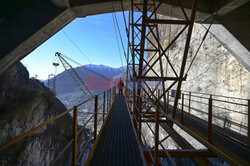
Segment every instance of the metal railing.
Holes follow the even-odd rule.
[[[220,129],[219,132],[225,133],[227,136],[228,134],[244,144],[248,144],[249,134],[249,120],[250,99],[244,99],[240,98],[209,94],[203,93],[186,91],[182,91],[181,96],[181,100],[179,100],[178,107],[181,111],[182,119],[183,121],[183,114],[194,117],[194,116],[199,118],[207,122],[208,122],[209,130],[211,130],[212,124],[221,128],[215,128]],[[168,92],[167,96],[170,106],[174,102],[173,97]]]
[[[243,99],[241,98],[216,95],[186,91],[182,91],[178,105],[178,121],[176,118],[172,118],[170,108],[174,101],[172,99],[176,97],[171,95],[168,91],[167,95],[167,109],[162,109],[164,103],[161,100],[159,103],[149,98],[149,97],[146,91],[139,96],[129,89],[128,92],[127,98],[128,105],[134,121],[135,126],[137,126],[138,137],[142,137],[141,143],[144,147],[147,154],[153,164],[156,163],[159,157],[158,155],[159,149],[159,145],[165,154],[170,160],[171,165],[175,165],[175,164],[168,152],[161,143],[173,134],[169,132],[166,137],[159,141],[159,123],[173,123],[189,134],[212,151],[207,151],[203,154],[214,156],[216,154],[224,158],[228,162],[232,164],[238,163],[237,161],[232,159],[231,157],[221,151],[212,144],[212,131],[215,130],[227,136],[233,137],[236,140],[249,146],[249,140],[250,136],[249,131],[249,125],[250,99]],[[201,123],[207,127],[207,140],[201,137],[191,130],[185,127],[184,114],[186,118],[191,118]],[[141,122],[145,123],[154,137],[155,141],[155,145],[151,149],[147,142],[145,136],[140,131],[139,127]],[[225,112],[242,115],[245,122],[240,122],[239,118],[237,119],[233,119],[225,118]],[[138,104],[143,108],[138,108],[138,106],[133,103],[133,96],[136,96],[135,100],[142,104]],[[148,118],[144,118],[149,110],[153,110],[153,114]],[[157,97],[161,96],[161,89],[154,92]],[[148,123],[155,122],[155,130]],[[167,119],[161,121],[165,116]],[[230,123],[230,125],[226,124]]]
[[[17,137],[11,141],[0,146],[0,152],[6,149],[12,145],[25,138],[31,135],[35,132],[53,122],[58,119],[59,119],[67,114],[72,113],[73,113],[73,124],[72,122],[73,130],[73,137],[66,145],[61,151],[51,164],[51,165],[55,165],[56,163],[69,147],[72,146],[72,165],[75,166],[80,160],[84,152],[88,146],[90,142],[94,139],[95,140],[98,134],[98,125],[100,125],[102,119],[102,123],[106,117],[105,118],[106,112],[107,114],[110,109],[112,101],[113,103],[115,93],[115,89],[113,88],[98,94],[93,97],[88,99],[68,110],[60,114],[46,122]],[[95,104],[94,111],[90,117],[87,120],[81,127],[78,131],[78,117],[79,107],[89,102],[94,99]],[[78,146],[78,136],[85,130],[87,125],[91,122],[91,120],[95,121],[91,127],[93,128],[93,132],[89,135],[88,134],[88,139],[80,145],[84,144],[82,149],[81,150],[80,148],[80,153],[77,153],[79,150],[77,150]],[[102,94],[103,96],[103,103],[100,105],[98,105],[98,99]],[[98,122],[98,115],[101,115],[101,117]],[[99,112],[102,107],[102,113],[99,113]]]
[[[197,117],[207,122],[211,119],[211,124],[215,125],[223,129],[219,131],[227,134],[232,133],[232,137],[245,144],[249,144],[249,140],[250,134],[248,130],[249,126],[249,122],[250,116],[249,118],[250,106],[250,99],[248,99],[218,95],[203,93],[186,91],[182,91],[180,97],[178,105],[179,110],[184,111],[181,114],[181,118],[183,121],[183,115],[185,114],[192,118]],[[175,92],[170,90],[166,95],[167,101],[167,105],[173,106],[175,98]],[[154,93],[163,93],[160,89]],[[211,115],[209,115],[209,110],[210,112]]]
[[[132,112],[132,116],[135,126],[137,126],[141,123],[144,122],[149,129],[152,135],[154,135],[154,139],[155,145],[152,147],[150,147],[150,146],[147,142],[146,136],[141,132],[140,133],[137,127],[137,130],[139,139],[142,145],[143,143],[144,147],[144,150],[146,150],[148,155],[148,156],[153,164],[153,165],[157,165],[157,162],[159,158],[158,153],[159,149],[158,146],[160,146],[163,151],[170,161],[170,164],[174,166],[176,166],[176,164],[172,157],[170,155],[165,147],[164,147],[162,139],[160,142],[159,137],[159,133],[160,117],[160,113],[157,107],[151,107],[151,109],[155,109],[155,113],[153,116],[155,124],[155,128],[154,129],[149,125],[150,121],[146,120],[148,119],[143,118],[144,115],[145,114],[138,110],[140,110],[132,101],[131,103],[131,99],[133,96],[133,91],[129,90],[131,89],[126,89],[127,96],[126,98],[130,111],[133,110]],[[142,94],[141,96],[136,95],[136,100],[140,100],[140,102],[142,102],[146,95]],[[137,120],[136,116],[140,117],[139,118],[139,120]],[[136,111],[134,110],[132,109],[136,109]],[[150,104],[152,103],[147,103]]]

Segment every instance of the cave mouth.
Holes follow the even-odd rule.
[[[4,90],[3,97],[6,98],[6,92],[9,94],[8,99],[16,104],[6,103],[9,105],[2,108],[6,110],[1,112],[6,127],[7,121],[21,129],[12,133],[19,135],[23,130],[32,126],[25,126],[24,129],[16,123],[14,123],[15,119],[23,124],[28,121],[32,123],[33,127],[37,125],[36,117],[40,115],[39,119],[45,120],[62,113],[58,110],[65,110],[73,107],[83,100],[83,94],[81,94],[69,76],[64,77],[62,65],[58,67],[59,61],[54,55],[58,51],[70,56],[70,58],[78,62],[74,67],[82,76],[88,76],[87,72],[91,70],[97,73],[101,72],[105,74],[105,77],[112,78],[116,77],[121,78],[124,72],[124,68],[123,64],[126,60],[119,57],[122,51],[119,48],[119,33],[105,33],[105,30],[111,30],[112,24],[106,27],[103,23],[108,23],[111,19],[104,20],[103,15],[92,16],[92,24],[95,24],[97,28],[91,27],[91,37],[87,37],[89,30],[84,30],[85,26],[81,26],[82,21],[86,23],[88,18],[76,19],[36,49],[23,60],[28,69],[37,74],[31,74],[31,79],[29,79],[29,75],[25,68],[19,63],[11,69],[7,75],[13,76],[9,78],[3,77],[3,84],[8,91]],[[199,58],[193,68],[183,87],[184,95],[193,94],[192,98],[195,97],[194,93],[187,90],[193,89],[198,95],[207,95],[210,93],[218,93],[219,99],[221,94],[233,95],[235,98],[229,98],[234,100],[248,97],[248,79],[243,80],[248,77],[248,71],[231,52],[227,50],[226,46],[221,44],[219,39],[214,37],[214,35],[209,35],[201,50],[203,53]],[[213,123],[226,131],[235,131],[242,135],[246,136],[246,113],[242,116],[236,116],[223,104],[215,106],[219,109],[213,109],[217,119]],[[75,114],[71,114],[63,120],[48,127],[49,135],[36,135],[50,143],[55,143],[51,140],[58,140],[53,135],[62,137],[59,142],[67,142],[71,140],[72,126],[68,126],[63,122],[71,122]],[[41,82],[39,79],[46,79],[47,74],[55,72],[54,77],[58,77],[56,83],[65,83],[58,86],[65,87],[60,89],[65,94],[60,94],[59,92],[51,93],[46,86],[50,79]],[[168,55],[169,59],[175,61],[177,69],[181,61],[177,55],[183,54],[178,50],[183,50],[183,42],[186,35],[185,32],[176,45],[173,45],[170,50],[173,55]],[[208,119],[208,115],[203,115],[198,111],[202,109],[209,110],[207,102],[210,98],[200,96],[201,98],[198,102],[202,103],[204,98],[206,103],[200,105],[194,104],[197,108],[192,110],[192,114],[201,119]],[[179,27],[171,37],[172,32],[175,28],[162,26],[161,34],[163,37],[161,43],[167,47],[170,40],[178,32]],[[177,132],[188,140],[194,140],[189,142],[194,147],[202,150],[206,149],[203,145],[195,141],[194,137],[188,134],[183,130],[177,126],[172,126]],[[198,46],[198,41],[207,29],[200,24],[195,24],[194,33],[194,38],[190,40],[194,45]],[[32,148],[27,151],[35,153],[35,149],[29,142],[33,144],[35,140],[27,138],[25,144],[15,147],[14,150],[17,155],[23,154],[27,156],[27,152],[21,152],[25,145]],[[94,111],[91,104],[79,110],[79,120],[86,121],[86,115]],[[180,149],[180,147],[176,140],[170,139],[164,143],[168,148]],[[191,46],[187,62],[191,63],[194,56],[194,52],[197,48]],[[150,131],[146,129],[142,131],[147,134],[150,146],[153,147],[152,135],[148,134]],[[162,139],[169,134],[164,127],[160,127]],[[20,114],[9,116],[10,111],[6,111],[7,106]],[[42,57],[47,57],[45,61],[47,63],[51,55],[50,67],[45,67]],[[26,102],[31,103],[29,111],[22,111],[21,105],[27,107]],[[35,71],[35,66],[39,71],[47,73],[39,75]],[[164,66],[167,75],[171,66]],[[151,54],[145,54],[147,60],[154,56]],[[171,91],[170,97],[176,98],[176,93]],[[186,162],[190,163],[190,160],[177,160],[174,162]],[[96,101],[104,102],[104,97],[100,97]],[[173,162],[171,161],[159,159],[164,163]],[[122,13],[117,13],[118,17],[122,20]],[[87,138],[89,130],[87,130],[83,138]],[[214,161],[209,159],[211,162],[220,163],[219,159]],[[59,151],[63,147],[52,147]],[[155,65],[154,69],[159,71],[159,66]],[[220,111],[223,107],[228,109],[224,112]],[[51,156],[46,155],[40,158],[49,158]],[[69,27],[80,24],[74,29]],[[78,32],[87,32],[87,34],[82,35]],[[67,89],[71,83],[73,89]],[[55,98],[55,93],[61,101],[61,102]],[[99,17],[103,18],[94,20],[93,17]],[[238,124],[231,123],[238,119]],[[93,52],[101,49],[101,53]],[[121,34],[126,34],[124,28]],[[230,109],[239,109],[236,107],[230,107]],[[13,135],[7,135],[9,140]],[[51,43],[58,43],[58,47]],[[8,85],[8,81],[15,83]],[[245,107],[240,109],[243,111],[246,111]],[[48,72],[43,69],[52,69]],[[101,89],[95,90],[98,94]],[[59,129],[62,125],[64,131]],[[3,133],[7,133],[5,127]],[[239,152],[241,156],[245,152]],[[184,100],[182,96],[182,107]],[[56,155],[49,153],[52,157]],[[122,38],[126,41],[126,36]],[[81,39],[85,37],[87,41]],[[46,50],[52,51],[50,54]],[[94,34],[100,38],[94,37]],[[146,43],[147,47],[151,45]],[[117,65],[113,62],[119,62]],[[34,70],[29,63],[33,65]],[[80,126],[84,123],[78,123]],[[40,159],[36,162],[42,162]],[[109,53],[114,50],[113,54]],[[68,44],[64,43],[68,40]],[[118,45],[118,49],[114,46]],[[85,65],[83,69],[81,65]],[[32,108],[36,108],[37,112]],[[91,22],[86,25],[91,25]],[[215,94],[211,99],[214,99]],[[168,146],[173,144],[173,147]],[[110,16],[112,14],[105,14]],[[159,89],[163,87],[159,86]]]

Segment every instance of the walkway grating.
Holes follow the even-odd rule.
[[[89,160],[89,165],[94,166],[101,166],[105,165],[110,166],[130,166],[134,165],[138,166],[145,165],[145,160],[140,147],[129,113],[129,111],[124,97],[120,98],[117,95],[111,109],[105,125],[98,141],[95,148],[93,150],[93,154]]]

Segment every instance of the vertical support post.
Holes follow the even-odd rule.
[[[250,99],[248,99],[248,144],[250,147]]]
[[[130,95],[131,95],[129,88],[128,90],[128,100],[127,101],[129,106],[129,110],[132,116],[131,103],[131,99]]]
[[[109,88],[109,101],[108,106],[109,104],[109,110],[110,108],[111,97],[112,95],[111,90]]]
[[[210,95],[208,109],[208,142],[212,143],[211,142],[212,140],[211,136],[212,138],[212,95]]]
[[[172,116],[173,119],[175,119],[175,117],[178,105],[178,100],[180,96],[180,92],[182,83],[183,80],[181,79],[183,78],[187,59],[188,52],[191,39],[191,38],[195,16],[197,8],[198,0],[194,0],[193,3],[192,11],[190,21],[190,25],[189,25],[187,37],[184,50],[183,58],[180,70],[180,72],[179,76],[180,80],[178,82],[176,92],[176,97],[174,102],[174,106]]]
[[[129,98],[130,104],[130,110],[132,117],[134,123],[134,109],[133,111],[134,107],[134,103],[133,96],[133,92],[131,89],[130,94],[130,100]]]
[[[190,117],[191,105],[191,92],[189,92],[189,103],[188,107],[189,115]]]
[[[168,113],[169,101],[169,90],[167,93],[167,111]]]
[[[112,100],[112,98],[114,94],[113,95],[111,89],[109,89],[110,96],[109,97],[109,108],[110,108]],[[115,92],[116,94],[116,90],[115,88]]]
[[[142,14],[143,12],[142,19],[141,36],[140,45],[139,64],[139,68],[138,75],[139,77],[143,76],[143,69],[144,51],[145,47],[146,31],[146,23],[148,8],[148,0],[143,0],[143,7]],[[142,83],[143,82],[139,81],[137,83],[138,86],[137,91],[137,101],[138,115],[140,115],[136,118],[138,118],[139,125],[138,123],[138,134],[140,142],[142,143],[141,136],[141,122],[142,124],[141,115],[142,110],[141,99],[141,91]]]
[[[124,87],[124,91],[123,95],[124,95],[126,101],[126,87]]]
[[[77,154],[77,127],[78,123],[77,125],[78,108],[77,106],[74,107],[73,118],[73,137],[72,152],[72,165],[75,166],[76,166]]]
[[[110,96],[108,89],[107,91],[107,110],[109,110],[109,94]]]
[[[181,122],[183,125],[183,121],[184,107],[184,93],[182,93],[182,101],[181,114]]]
[[[105,114],[105,93],[104,91],[103,102],[103,122],[104,124]]]
[[[110,90],[108,90],[108,99],[107,97],[108,103],[107,102],[108,110],[110,108],[109,103],[110,103],[110,99],[111,93],[110,95]]]
[[[126,101],[128,96],[128,91],[126,85],[124,89],[125,91],[125,95],[124,93],[125,96]]]
[[[155,147],[154,156],[155,162],[155,166],[158,166],[158,161],[159,155],[157,154],[159,154],[158,150],[159,140],[159,111],[160,110],[156,109],[155,116]]]
[[[113,97],[116,95],[116,89],[110,89],[111,96],[110,105],[111,105]]]
[[[141,143],[142,145],[142,140],[141,133],[142,135],[141,131],[142,121],[142,116],[141,118],[142,114],[142,98],[138,96],[138,109],[139,107],[138,114],[138,123],[139,121],[138,128],[138,136],[139,140]],[[140,92],[137,94],[142,94]]]
[[[137,117],[138,113],[137,115],[138,111],[136,107],[137,99],[137,98],[135,94],[136,93],[135,90],[134,88],[132,94],[133,92],[133,120],[136,132],[137,130],[138,132],[137,119],[138,115]]]
[[[127,100],[129,107],[130,112],[131,111],[131,107],[130,98],[130,91],[128,89],[128,93]]]
[[[131,55],[132,59],[132,63],[133,79],[133,84],[132,89],[133,87],[132,93],[133,97],[132,101],[133,99],[133,120],[136,131],[137,131],[137,124],[135,119],[137,119],[137,114],[136,105],[135,105],[137,101],[136,100],[136,84],[135,80],[137,73],[136,74],[135,63],[135,50],[134,52],[135,44],[135,26],[133,25],[134,21],[134,5],[133,0],[131,0],[131,17],[130,22],[132,26],[131,28],[132,34],[131,32],[132,36],[131,34],[132,39],[131,44],[132,42],[132,51]]]
[[[95,98],[95,108],[94,112],[95,110],[94,117],[94,142],[96,140],[97,134],[97,124],[98,110],[98,95],[96,95]]]

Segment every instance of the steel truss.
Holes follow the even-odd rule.
[[[49,74],[48,77],[47,88],[48,86],[49,90],[55,94],[56,94],[56,78],[54,74]]]
[[[83,92],[84,96],[86,99],[94,97],[94,96],[91,92],[87,87],[83,80],[80,77],[75,70],[67,61],[63,56],[64,56],[64,55],[58,52],[56,52],[55,55],[56,56],[58,57],[62,64],[62,65],[67,73],[68,73],[79,89]],[[94,102],[92,101],[89,102],[94,106],[95,106]]]
[[[184,95],[181,91],[182,82],[186,80],[187,73],[192,63],[186,70],[186,65],[190,42],[194,23],[198,0],[193,0],[192,9],[189,18],[185,11],[179,0],[178,0],[184,19],[180,20],[174,19],[159,19],[156,14],[163,1],[155,1],[143,0],[138,3],[138,1],[131,0],[131,10],[129,14],[129,24],[127,30],[128,41],[127,66],[127,97],[128,105],[132,115],[134,125],[140,142],[143,148],[145,157],[149,165],[160,165],[159,160],[160,157],[168,158],[172,165],[176,165],[172,157],[190,157],[199,165],[212,165],[207,157],[219,157],[226,161],[232,165],[239,165],[240,162],[246,164],[245,158],[240,160],[238,154],[233,154],[223,147],[216,145],[212,139],[212,134],[213,130],[212,126],[212,96],[210,95],[208,107],[207,135],[202,135],[187,124],[184,120],[184,114],[190,117],[190,108],[191,94],[189,94],[189,106],[188,104],[189,113],[183,111],[184,104]],[[175,64],[176,62],[170,59],[168,51],[182,34],[186,35],[185,45],[179,66]],[[164,46],[160,39],[158,24],[178,25],[182,27],[178,31],[173,37],[169,38],[168,45]],[[208,150],[196,150],[180,133],[176,131],[175,127],[179,127],[183,131],[187,133],[196,140],[205,146]],[[154,136],[154,146],[148,145],[144,135],[142,133],[142,124],[146,126]],[[162,143],[170,137],[178,144],[181,150],[174,150],[165,149]],[[159,138],[159,130],[161,127],[168,135],[162,139]],[[173,107],[169,106],[170,95],[174,98]],[[178,100],[182,99],[182,104],[177,113]],[[170,90],[175,90],[174,94],[170,94]],[[155,69],[155,66],[159,67],[159,71]],[[164,66],[168,71],[164,72]]]
[[[190,148],[179,134],[174,131],[173,126],[173,122],[161,114],[160,110],[167,114],[172,118],[175,119],[176,112],[179,98],[180,98],[182,81],[186,81],[186,75],[184,74],[193,27],[197,6],[197,0],[194,0],[191,14],[189,18],[181,4],[180,5],[181,10],[183,13],[183,20],[171,19],[158,19],[156,14],[162,3],[162,1],[155,1],[143,0],[141,4],[132,0],[131,3],[131,10],[129,14],[129,28],[127,29],[127,33],[129,40],[128,44],[129,48],[127,59],[127,86],[132,90],[133,106],[130,106],[132,111],[133,121],[141,144],[143,144],[142,131],[142,123],[146,123],[150,129],[149,123],[155,123],[155,129],[150,130],[155,134],[155,145],[153,149],[145,149],[146,159],[155,165],[158,165],[158,159],[164,155],[170,158],[170,161],[175,165],[174,161],[171,158],[169,152],[163,148],[161,142],[174,135],[175,140],[181,144],[183,149],[187,149]],[[187,33],[182,61],[179,69],[176,68],[169,58],[167,52],[170,48],[183,33]],[[165,48],[160,41],[160,36],[158,28],[158,24],[175,24],[182,25],[182,29],[174,37]],[[167,104],[168,105],[169,90],[175,88],[176,90],[176,94],[173,111],[169,112]],[[166,129],[170,135],[163,140],[159,141],[159,128],[160,126]],[[183,152],[171,152],[171,156],[174,154],[179,156],[183,155],[187,155],[187,151]],[[172,74],[167,75],[164,71],[164,66],[169,66]],[[158,107],[153,111],[153,106],[148,104],[149,102]],[[204,155],[212,155],[211,153],[206,151]],[[154,67],[159,66],[160,70],[156,71]],[[163,150],[159,151],[159,146],[161,146]],[[164,59],[168,64],[163,64]],[[200,152],[194,152],[193,154],[195,155]],[[162,93],[158,90],[162,88]],[[151,58],[146,57],[150,54]],[[163,101],[164,105],[159,103]],[[189,153],[191,155],[194,150]],[[204,162],[200,160],[196,162]],[[156,86],[152,86],[153,83]]]

